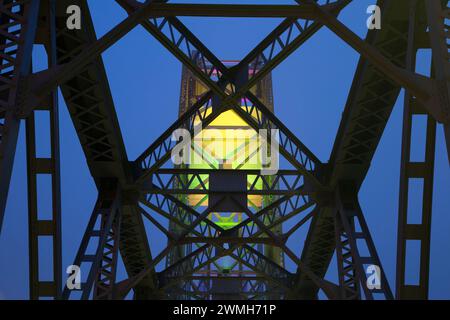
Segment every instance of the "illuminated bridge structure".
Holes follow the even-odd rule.
[[[80,299],[168,299],[318,299],[320,290],[327,299],[428,299],[434,161],[437,125],[443,126],[449,151],[450,129],[448,27],[449,9],[447,0],[378,0],[382,12],[382,29],[369,30],[365,39],[360,38],[337,19],[351,0],[297,0],[291,5],[172,4],[168,1],[150,1],[120,0],[105,2],[105,6],[119,4],[129,16],[100,38],[96,36],[86,0],[0,0],[0,228],[3,222],[20,123],[25,122],[26,133],[30,298]],[[329,160],[322,162],[276,116],[273,105],[271,71],[322,28],[328,28],[361,55]],[[101,55],[137,25],[141,25],[183,64],[179,118],[135,160],[128,159]],[[388,282],[358,200],[358,192],[365,178],[391,112],[402,88],[405,92],[398,219],[396,283]],[[83,270],[81,290],[68,290],[62,276],[61,205],[57,88],[62,93],[98,191],[97,200],[73,263]],[[230,63],[215,56],[178,18],[184,16],[283,18],[282,22],[242,60]],[[418,115],[427,118],[424,162],[411,162],[412,118]],[[408,224],[408,189],[410,178],[423,181],[422,221],[418,224]],[[406,245],[411,240],[420,241],[419,284],[411,285],[405,282],[407,252]],[[43,221],[38,210],[38,178],[42,174],[51,179],[52,217]],[[37,112],[45,112],[49,117],[51,155],[44,158],[36,155],[36,141],[39,137]],[[39,244],[44,237],[52,240],[52,281],[40,280]],[[414,69],[418,49],[432,50],[431,77],[420,75]],[[147,235],[143,221],[151,223],[167,237],[167,244],[160,253],[151,252],[152,235]],[[193,138],[186,152],[177,153],[190,162],[173,165],[173,155],[179,145],[173,137],[177,133],[188,133]],[[44,45],[48,58],[48,69],[32,72],[32,53],[35,44]],[[266,173],[267,165],[258,155],[271,154],[272,146],[279,146],[280,170]],[[82,26],[81,30],[69,30],[66,23],[70,4],[81,8]],[[295,252],[287,243],[298,231],[307,235],[302,252]],[[369,266],[376,266],[380,287],[370,289],[366,284]],[[338,282],[324,278],[335,252],[337,260]],[[116,276],[119,255],[125,266],[127,278],[119,281]],[[287,260],[297,266],[294,273],[286,268]],[[199,140],[195,138],[204,135],[210,138]]]

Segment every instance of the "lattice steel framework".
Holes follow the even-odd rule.
[[[316,299],[321,289],[328,299],[394,298],[359,203],[358,193],[400,90],[405,89],[399,209],[397,270],[395,298],[428,298],[433,178],[437,123],[443,125],[449,153],[450,129],[448,26],[449,2],[440,0],[379,0],[377,4],[382,10],[382,30],[370,30],[363,41],[336,18],[352,0],[297,0],[293,5],[251,5],[173,4],[163,1],[115,0],[128,13],[128,17],[97,40],[86,0],[0,0],[0,229],[3,221],[21,119],[26,123],[28,186],[30,280],[30,298],[70,299],[75,292],[62,284],[61,245],[61,211],[57,87],[61,90],[98,190],[98,197],[74,263],[86,270],[79,296],[83,299],[124,299],[132,290],[135,299],[281,299]],[[361,56],[329,161],[324,164],[275,116],[271,91],[271,71],[323,27],[328,28],[357,51]],[[134,161],[128,161],[101,54],[137,26],[141,26],[183,63],[183,68],[179,118]],[[262,174],[261,169],[208,162],[206,167],[170,166],[171,155],[177,144],[172,138],[174,131],[181,128],[193,136],[231,111],[253,131],[266,129],[268,145],[279,144],[279,153],[290,167],[269,175]],[[180,16],[284,18],[282,22],[239,62],[229,65],[217,57],[179,20]],[[426,154],[423,162],[411,161],[412,121],[417,114],[426,117]],[[423,182],[423,205],[420,225],[408,223],[408,185],[412,178]],[[405,284],[407,242],[421,241],[419,285]],[[52,281],[39,281],[39,243],[44,236],[52,239]],[[51,179],[52,217],[43,220],[38,210],[38,178],[45,175]],[[50,153],[44,157],[36,153],[38,112],[49,117]],[[152,256],[143,220],[148,220],[167,237],[167,245],[157,256]],[[415,73],[416,51],[425,48],[432,51],[431,77]],[[293,233],[310,221],[303,251],[298,255],[286,243]],[[41,72],[33,72],[32,53],[36,44],[44,45],[49,67]],[[77,4],[81,9],[83,26],[80,30],[68,30],[66,8]],[[324,277],[335,251],[337,259],[338,283],[329,282]],[[376,265],[381,286],[369,289],[367,268]],[[115,279],[120,255],[129,277],[121,282]],[[284,258],[291,260],[298,268],[295,274],[284,267]],[[295,217],[299,220],[286,231],[283,223]],[[224,258],[231,259],[231,266],[224,267]],[[161,270],[155,268],[164,261],[166,266]]]

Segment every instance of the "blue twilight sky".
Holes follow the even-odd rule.
[[[357,53],[328,30],[323,29],[273,71],[275,112],[288,128],[324,162],[328,160],[359,57]],[[181,63],[139,26],[107,51],[103,56],[129,159],[133,160],[177,118],[180,87]],[[359,196],[369,226],[392,288],[395,283],[395,265],[402,109],[402,94],[395,107]],[[96,198],[96,190],[87,168],[85,160],[65,104],[61,98],[60,109],[62,199],[63,225],[63,268],[72,263]],[[3,230],[0,239],[0,299],[26,299],[28,295],[28,257],[26,184],[25,139],[23,125],[20,133]],[[430,298],[450,298],[450,259],[448,254],[450,247],[450,211],[449,189],[450,172],[444,146],[443,129],[439,125],[437,131],[436,164],[434,185],[430,285]],[[238,60],[244,56],[279,23],[280,19],[265,19],[181,18],[183,22],[221,59]],[[101,36],[126,17],[123,11],[114,1],[89,0],[97,35]],[[357,0],[350,4],[340,15],[340,19],[362,38],[366,33],[366,10],[375,0]],[[157,254],[165,244],[164,238],[152,226],[146,225],[153,254]],[[42,269],[41,280],[46,280],[50,275],[45,270],[49,265],[49,244],[44,242],[41,247]],[[296,253],[300,252],[307,228],[300,230],[289,244]],[[294,0],[266,1],[214,1],[218,3],[275,3],[292,4]],[[429,53],[425,52],[419,57],[418,68],[425,73],[430,59]],[[50,204],[48,194],[42,193],[42,212],[50,211]],[[42,52],[38,49],[34,57],[37,69],[42,68]],[[336,266],[334,261],[328,274],[329,279],[336,281]],[[290,272],[296,272],[291,262],[285,266]],[[406,262],[414,269],[419,264],[413,260]],[[125,278],[122,264],[119,269],[119,278]],[[43,144],[42,153],[48,152],[48,146]],[[413,197],[412,205],[420,203],[418,199]],[[423,142],[422,135],[414,138]],[[415,281],[411,273],[407,279]]]

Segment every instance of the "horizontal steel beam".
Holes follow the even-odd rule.
[[[273,239],[266,237],[230,237],[224,236],[222,237],[186,237],[178,242],[179,244],[202,243],[206,243],[214,245],[229,244],[233,243],[234,244],[241,244],[256,243],[269,245],[273,246],[277,246],[277,243]]]
[[[220,276],[222,275],[213,276],[197,275],[197,274],[185,276],[181,278],[183,278],[183,280],[192,280],[205,281],[209,281],[215,279],[227,281],[228,280],[234,280],[249,281],[253,280],[260,281],[267,281],[266,277],[251,275],[244,275],[243,276],[244,272],[239,272],[240,276]]]
[[[148,188],[144,187],[140,190],[143,192],[157,194],[207,194],[234,193],[228,190],[220,191],[210,189],[209,184],[210,178],[216,174],[233,173],[229,176],[241,175],[246,177],[247,184],[245,190],[235,191],[235,193],[243,193],[250,195],[280,195],[309,194],[315,191],[313,187],[305,188],[303,176],[297,170],[279,170],[276,174],[270,175],[262,175],[260,170],[243,170],[221,169],[159,169],[151,175],[152,184]]]
[[[317,15],[317,11],[316,7],[310,4],[296,5],[263,5],[259,4],[255,5],[225,4],[183,4],[154,3],[150,5],[152,9],[149,17],[191,16],[212,17],[248,17],[265,18],[288,17],[308,19],[313,20]],[[329,4],[321,7],[326,10],[332,10],[337,6],[334,4]]]

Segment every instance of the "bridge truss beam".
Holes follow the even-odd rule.
[[[87,31],[68,35],[62,13],[67,1],[2,0],[0,16],[1,41],[0,90],[0,231],[3,219],[20,121],[26,118],[27,126],[31,297],[51,296],[58,299],[61,294],[60,219],[58,133],[56,88],[60,86],[76,128],[92,174],[99,190],[99,196],[75,260],[75,265],[90,264],[88,276],[82,287],[81,298],[108,299],[123,298],[134,288],[136,298],[151,298],[179,296],[214,297],[228,294],[216,290],[199,275],[203,268],[213,266],[218,259],[229,256],[265,280],[246,279],[241,275],[238,295],[260,297],[262,288],[270,286],[279,298],[315,298],[320,288],[330,298],[364,298],[371,299],[374,293],[381,293],[387,300],[393,297],[357,200],[357,194],[390,113],[391,106],[402,86],[406,90],[401,179],[397,297],[426,297],[428,286],[429,243],[433,166],[436,122],[443,122],[449,142],[449,104],[447,33],[443,33],[448,10],[439,0],[417,1],[426,8],[427,16],[416,18],[413,12],[406,20],[408,39],[395,49],[383,48],[384,33],[362,40],[337,19],[337,15],[352,1],[299,1],[297,6],[194,5],[168,4],[164,1],[115,0],[129,13],[128,17],[97,41],[86,1],[74,1],[82,7]],[[278,65],[324,26],[328,28],[359,52],[361,59],[330,162],[323,164],[271,111],[251,90]],[[208,90],[135,161],[128,161],[100,55],[139,24],[182,62]],[[226,110],[232,110],[254,129],[279,130],[280,152],[295,169],[280,171],[268,178],[259,173],[241,170],[240,174],[255,178],[244,190],[209,190],[208,184],[209,175],[228,174],[227,170],[163,169],[175,145],[172,136],[175,129],[184,128],[192,135],[198,132],[198,121],[205,127]],[[284,17],[283,22],[234,67],[227,68],[176,16]],[[372,138],[356,147],[347,143],[348,136],[355,137],[354,115],[371,108],[368,101],[361,108],[353,100],[369,87],[369,99],[386,105],[375,126],[368,125]],[[410,229],[422,229],[421,283],[417,292],[403,286],[405,241],[418,238]],[[411,118],[419,110],[428,116],[427,153],[425,163],[411,163],[408,158],[411,135]],[[38,159],[35,154],[34,112],[46,104],[51,118],[52,156]],[[424,178],[424,205],[422,225],[412,227],[406,223],[407,180],[412,177]],[[50,174],[53,180],[53,214],[51,222],[38,220],[36,209],[36,176],[43,173]],[[37,241],[41,235],[51,235],[54,240],[54,282],[39,283]],[[434,67],[431,78],[416,74],[413,67],[416,29],[421,32],[417,39],[423,40],[424,30],[429,30],[429,46],[432,50]],[[247,217],[230,229],[221,228],[208,217],[223,204],[237,208]],[[155,258],[151,256],[142,219],[147,219],[168,237],[168,245]],[[252,246],[258,243],[277,247],[298,266],[297,274],[292,274]],[[47,38],[48,70],[30,73],[32,48],[38,39]],[[299,258],[285,243],[308,220],[312,220],[303,254]],[[381,269],[381,290],[368,291],[364,266],[370,262]],[[207,195],[214,199],[202,213],[180,200],[178,195]],[[275,195],[272,202],[258,211],[238,200],[247,195]],[[323,279],[335,248],[338,257],[339,285]],[[394,9],[405,7],[405,1],[379,0],[380,4],[388,13],[385,22],[393,18]],[[273,228],[301,213],[307,214],[286,233],[275,233]],[[130,278],[117,282],[115,278],[119,249]],[[371,81],[382,82],[389,90],[379,94],[360,80],[369,74]],[[177,234],[157,221],[152,213],[160,215],[179,227]],[[356,240],[364,240],[369,250],[369,257],[361,257]],[[175,253],[185,244],[197,244],[197,249],[183,255]],[[163,271],[155,272],[156,265],[169,256],[173,259]],[[39,19],[47,22],[49,35],[39,31]],[[349,194],[342,194],[342,183],[353,185]],[[72,292],[66,287],[62,293],[62,298],[68,299]],[[88,244],[94,240],[95,253],[88,253]],[[268,142],[273,145],[277,137],[269,135]],[[346,152],[358,161],[347,161]],[[99,126],[96,117],[102,119],[105,127]],[[255,188],[256,181],[262,183],[263,189]],[[359,223],[361,230],[356,232],[355,221]],[[358,168],[350,175],[348,168]],[[397,30],[398,37],[403,38],[401,30]],[[186,184],[185,176],[192,177]]]

